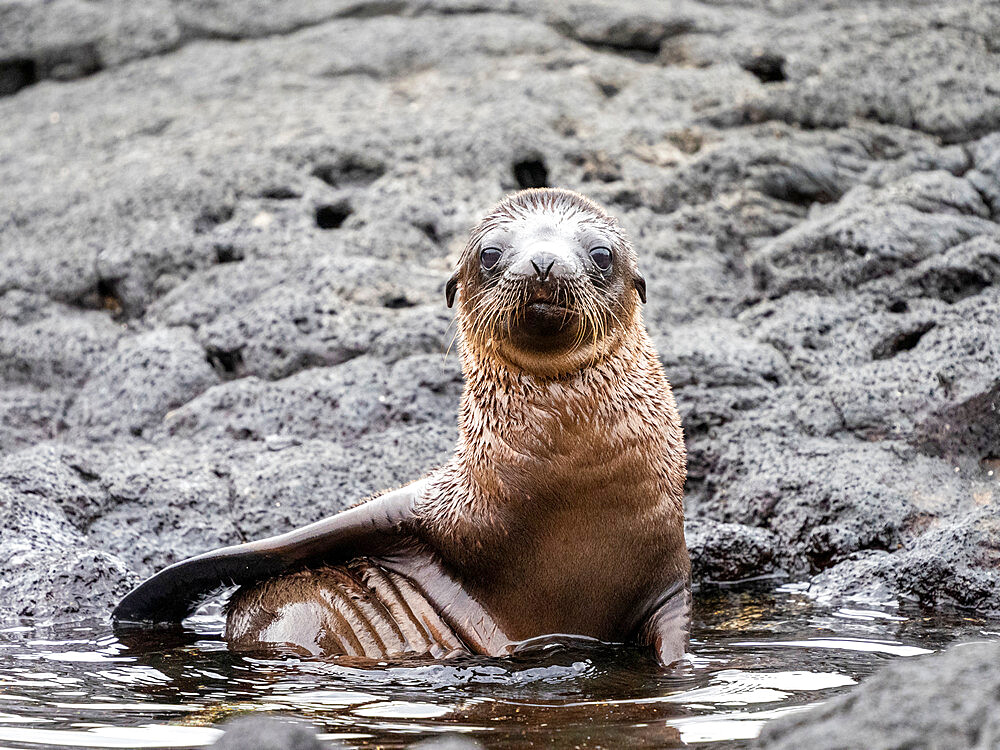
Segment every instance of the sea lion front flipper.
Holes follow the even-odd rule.
[[[651,646],[655,649],[658,660],[662,666],[667,667],[681,660],[685,655],[689,641],[689,635],[691,611],[691,594],[687,580],[680,580],[678,584],[666,592],[660,602],[647,619],[642,631],[640,642]]]
[[[111,615],[115,622],[179,622],[194,611],[211,594],[226,586],[250,584],[307,566],[348,561],[353,557],[383,553],[399,545],[406,533],[414,524],[413,502],[425,483],[420,480],[325,519],[287,533],[253,542],[217,549],[168,566],[145,581],[123,598]]]

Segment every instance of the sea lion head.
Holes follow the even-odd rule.
[[[557,189],[529,189],[507,196],[474,228],[458,266],[445,288],[449,307],[459,297],[459,325],[464,346],[475,357],[489,356],[512,368],[541,377],[555,377],[576,371],[599,362],[618,346],[628,331],[634,329],[639,300],[645,302],[645,283],[637,268],[637,257],[617,221],[595,203],[573,191]]]

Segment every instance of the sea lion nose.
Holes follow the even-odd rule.
[[[542,283],[545,282],[553,266],[556,262],[556,259],[546,255],[538,258],[532,258],[530,262],[535,271],[537,280]]]
[[[573,258],[569,257],[570,249],[556,243],[543,241],[524,248],[519,257],[510,265],[510,272],[534,283],[541,285],[572,277],[574,270]]]

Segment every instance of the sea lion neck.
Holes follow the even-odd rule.
[[[616,504],[618,508],[637,510],[645,503],[658,504],[674,477],[667,477],[670,466],[683,465],[683,440],[674,403],[654,350],[641,323],[633,326],[625,339],[598,363],[560,377],[543,378],[492,363],[483,363],[463,349],[466,383],[459,416],[459,444],[452,461],[446,468],[450,482],[459,482],[468,492],[454,496],[454,502],[466,505],[465,512],[478,508],[503,524],[513,519],[543,518],[549,510]]]
[[[570,432],[582,430],[594,431],[600,426],[593,420],[610,415],[612,405],[622,395],[612,386],[621,380],[636,375],[641,362],[641,349],[637,340],[622,343],[595,363],[559,375],[541,376],[501,360],[497,352],[483,352],[462,346],[465,383],[458,425],[461,440],[470,450],[469,458],[476,461],[489,458],[488,452],[505,446],[518,453],[558,451],[559,443]]]

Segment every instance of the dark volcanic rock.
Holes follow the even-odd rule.
[[[894,4],[864,6],[864,11],[850,3],[810,7],[789,3],[782,19],[766,14],[745,17],[724,34],[683,36],[664,51],[667,57],[703,65],[720,60],[734,59],[765,83],[762,94],[738,103],[735,109],[740,117],[752,121],[778,119],[811,128],[841,128],[856,119],[867,119],[933,134],[949,142],[966,141],[998,128],[1000,121],[990,83],[996,71],[998,14],[996,6],[982,1],[946,5],[918,3],[918,12]],[[970,28],[983,29],[982,35],[967,33]]]
[[[100,476],[94,458],[94,452],[57,443],[47,442],[13,454],[0,460],[0,483],[19,492],[46,500],[57,506],[76,529],[83,532],[111,506],[106,493],[100,482]]]
[[[4,582],[0,585],[0,615],[3,619],[32,618],[39,622],[73,619],[85,617],[104,617],[140,580],[120,558],[106,552],[85,546],[56,547],[25,550],[17,543],[4,543],[0,548],[4,562],[0,570]]]
[[[451,454],[461,380],[443,286],[475,220],[504,192],[541,183],[576,188],[607,204],[635,240],[650,295],[644,314],[682,409],[689,449],[689,537],[697,580],[732,580],[787,570],[825,599],[907,597],[996,611],[1000,444],[1000,17],[994,2],[883,4],[776,2],[583,3],[458,0],[252,2],[23,0],[0,8],[0,454],[0,490],[19,500],[2,543],[32,562],[36,600],[13,588],[4,593],[3,616],[31,611],[55,617],[83,612],[78,582],[63,578],[67,559],[105,592],[92,607],[106,607],[125,580],[209,547],[287,530],[419,476]],[[19,530],[26,497],[36,501],[51,540]]]
[[[703,518],[689,520],[685,525],[685,537],[691,557],[692,577],[696,582],[733,581],[763,576],[777,571],[776,561],[779,556],[776,547],[778,540],[775,534],[767,530],[734,523],[722,523]]]
[[[94,372],[80,389],[66,416],[70,435],[86,435],[91,439],[124,435],[139,436],[159,423],[170,410],[182,406],[217,381],[217,377],[207,362],[205,352],[194,340],[189,330],[182,328],[157,330],[131,337],[120,344]]]
[[[870,602],[891,600],[896,593],[926,604],[943,601],[966,607],[977,607],[995,612],[1000,611],[1000,588],[996,584],[996,571],[1000,565],[1000,555],[995,542],[1000,532],[1000,519],[994,509],[979,509],[945,522],[935,519],[917,519],[930,527],[895,554],[868,552],[852,555],[814,578],[809,590],[812,595],[830,601],[846,598]],[[973,495],[981,499],[988,498],[989,488],[985,486]]]
[[[842,202],[768,243],[756,255],[753,268],[759,288],[770,296],[780,296],[791,291],[812,290],[829,293],[855,287],[915,265],[976,237],[1000,239],[1000,227],[982,216],[990,211],[969,183],[944,173],[924,173],[920,178],[937,177],[932,181],[924,179],[920,184],[894,184],[879,190],[860,188],[846,196]],[[916,183],[915,176],[899,181]]]
[[[74,531],[94,547],[114,553],[142,575],[207,548],[241,541],[231,517],[231,490],[228,478],[231,464],[239,459],[238,452],[211,446],[166,445],[156,449],[141,442],[121,441],[94,448],[75,448],[49,442],[0,460],[0,487],[9,487],[61,512],[59,517],[70,523]]]
[[[818,750],[845,750],[857,748],[887,748],[992,750],[1000,746],[1000,643],[969,643],[953,646],[943,653],[892,664],[848,693],[825,702],[821,707],[778,719],[764,726],[758,745],[771,750],[807,748]]]
[[[83,384],[90,372],[113,349],[123,332],[107,315],[96,311],[84,311],[52,302],[42,296],[13,289],[0,297],[0,375],[5,383],[28,385],[42,390]]]
[[[45,621],[106,614],[139,580],[119,557],[89,546],[58,507],[37,495],[13,491],[0,484],[0,616],[0,620],[30,618]]]
[[[320,519],[351,506],[363,499],[409,482],[446,461],[454,450],[455,429],[421,426],[394,428],[359,440],[357,444],[346,448],[334,442],[319,440],[300,441],[277,437],[266,443],[268,450],[260,452],[249,461],[233,468],[231,476],[233,520],[242,535],[249,539],[286,531]]]
[[[0,390],[0,453],[13,452],[54,436],[59,419],[65,409],[66,396],[58,391],[39,390],[29,387],[15,387]]]
[[[373,358],[359,357],[338,367],[307,370],[275,383],[269,383],[250,377],[217,386],[168,415],[164,423],[168,435],[190,438],[223,437],[239,440],[261,440],[271,436],[289,436],[303,439],[321,437],[351,441],[374,430],[383,430],[392,424],[428,421],[454,415],[461,386],[461,375],[455,360],[446,361],[438,354],[408,358],[390,366]]]

